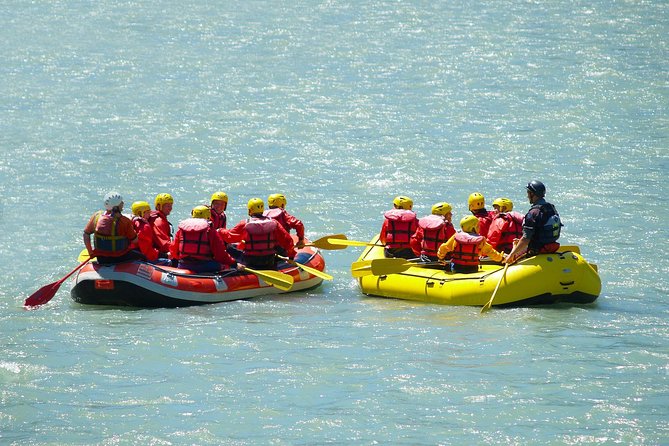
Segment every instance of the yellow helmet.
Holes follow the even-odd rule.
[[[253,198],[248,201],[248,202],[247,206],[249,214],[259,214],[264,212],[264,203],[262,199],[258,198]]]
[[[506,198],[498,198],[493,202],[493,206],[498,206],[500,212],[509,212],[513,210],[513,203],[510,199]]]
[[[145,201],[134,201],[131,207],[132,214],[136,216],[142,217],[145,211],[149,210],[151,209],[149,203]]]
[[[431,213],[434,215],[441,215],[443,216],[448,214],[448,213],[452,212],[452,208],[450,204],[445,202],[441,202],[433,205],[431,209]]]
[[[485,205],[485,201],[484,197],[481,193],[475,192],[470,195],[468,199],[469,210],[472,211],[483,209]]]
[[[475,215],[470,215],[463,218],[460,222],[460,226],[463,231],[469,233],[474,232],[478,233],[479,227],[479,220]]]
[[[218,192],[213,193],[211,197],[210,202],[217,200],[224,201],[222,202],[228,203],[228,196],[225,192],[221,191],[216,191]]]
[[[284,207],[288,204],[287,203],[286,197],[282,194],[271,194],[268,198],[268,205],[271,207]]]
[[[405,196],[398,196],[394,198],[393,203],[396,207],[400,209],[411,210],[413,206],[413,201],[409,198]]]
[[[194,218],[208,219],[211,217],[211,213],[210,209],[206,206],[202,205],[199,205],[194,208],[193,208],[191,212],[191,216]]]
[[[513,203],[510,199],[506,198],[503,198],[504,204],[504,212],[509,212],[513,210]]]
[[[160,193],[155,197],[155,201],[154,203],[156,207],[159,205],[161,206],[165,204],[170,204],[174,202],[173,197],[168,193]]]

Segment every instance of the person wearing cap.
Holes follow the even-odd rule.
[[[148,221],[152,228],[153,232],[153,242],[154,246],[159,252],[161,257],[167,257],[169,252],[172,236],[172,225],[167,218],[170,214],[173,208],[174,201],[172,195],[168,193],[159,193],[154,199],[155,210],[151,211]]]
[[[131,248],[141,254],[145,259],[148,262],[160,265],[171,265],[170,259],[159,257],[159,253],[153,244],[153,230],[148,220],[151,210],[149,203],[145,201],[134,201],[131,207],[133,226],[137,234],[137,242],[131,244]]]
[[[225,244],[217,231],[213,229],[213,225],[210,220],[211,214],[209,207],[202,205],[192,208],[191,217],[179,222],[177,231],[170,247],[171,258],[178,261],[178,268],[187,269],[196,273],[217,272],[226,269],[239,267],[237,263],[227,252]]]
[[[393,258],[393,257],[410,259],[414,257],[414,253],[411,246],[411,238],[415,233],[418,227],[418,220],[416,214],[412,211],[413,203],[410,197],[402,196],[396,196],[393,201],[393,209],[389,210],[384,213],[384,221],[379,236],[379,241],[385,246],[384,253],[386,257]]]
[[[418,220],[418,227],[411,238],[411,246],[415,256],[420,257],[427,261],[437,261],[437,251],[440,245],[444,243],[457,232],[452,223],[452,208],[450,204],[445,202],[440,202],[433,205],[431,209],[431,214],[423,217]]]
[[[222,191],[217,191],[212,194],[210,201],[210,206],[212,226],[214,230],[225,229],[227,225],[227,217],[225,212],[228,204],[228,194]]]
[[[218,231],[227,243],[238,243],[237,248],[243,251],[242,262],[245,266],[258,269],[277,269],[277,248],[281,248],[289,259],[293,260],[297,254],[290,234],[274,219],[264,216],[264,201],[259,198],[253,198],[248,201],[247,206],[249,218],[241,221],[231,229]]]
[[[304,242],[305,230],[303,222],[291,214],[285,209],[287,202],[285,195],[280,193],[270,194],[267,201],[269,207],[270,208],[264,211],[263,215],[278,221],[285,230],[290,233],[291,229],[295,230],[298,240],[295,246],[299,249],[304,248]],[[284,255],[281,252],[279,254]]]
[[[494,261],[499,262],[504,259],[504,254],[497,251],[487,242],[486,237],[479,234],[480,221],[475,215],[470,215],[463,218],[460,222],[461,231],[452,236],[448,241],[440,246],[437,255],[439,260],[445,260],[450,252],[452,256],[451,263],[451,270],[456,273],[474,273],[479,271],[480,256],[487,256]]]
[[[485,207],[485,200],[484,195],[478,192],[473,192],[468,198],[468,207],[471,213],[479,219],[479,230],[481,235],[487,235],[491,223],[496,213],[495,211],[488,211]]]
[[[488,241],[495,249],[506,253],[510,253],[513,247],[514,240],[519,239],[522,235],[523,215],[513,210],[513,202],[507,198],[498,198],[493,201],[493,207],[497,213],[492,221],[488,230],[487,237]]]
[[[526,252],[528,256],[533,256],[537,254],[557,252],[560,245],[557,241],[560,235],[562,224],[558,213],[555,206],[545,200],[546,187],[542,182],[535,180],[531,180],[526,187],[528,200],[531,206],[524,218],[523,225],[522,236],[507,257],[504,263],[513,263],[522,255]]]
[[[116,192],[110,192],[105,195],[103,202],[105,209],[96,212],[92,215],[84,229],[83,240],[90,258],[96,257],[99,264],[113,264],[138,259],[139,255],[130,249],[131,244],[137,242],[137,234],[130,219],[122,214],[124,202],[122,196]],[[90,239],[90,235],[94,235],[94,249]]]

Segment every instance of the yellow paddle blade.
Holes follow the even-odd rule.
[[[328,241],[329,243],[334,245],[351,246],[384,246],[386,245],[369,243],[361,241],[342,239],[329,238]]]
[[[291,263],[295,264],[297,266],[307,272],[317,277],[319,277],[325,280],[333,280],[333,276],[326,273],[315,268],[307,266],[297,262],[292,261]]]
[[[334,245],[327,240],[332,239],[345,240],[347,239],[346,235],[342,234],[333,234],[335,235],[330,235],[322,237],[307,244],[304,246],[311,246],[315,247],[319,249],[330,250],[337,250],[346,249],[346,246],[342,245]]]
[[[77,261],[80,263],[84,261],[89,259],[89,256],[88,251],[85,247],[80,253],[78,256]],[[94,261],[96,260],[95,256],[94,258],[93,258],[89,260]]]
[[[371,261],[355,261],[351,266],[351,273],[354,278],[363,277],[368,275],[372,275],[371,265]]]
[[[288,258],[288,257],[277,255],[277,257],[291,264],[295,265],[299,268],[313,275],[321,278],[327,280],[333,280],[333,276],[326,273],[315,268],[304,265]]]
[[[256,270],[246,267],[245,266],[244,270],[254,274],[267,283],[281,290],[285,291],[289,291],[293,286],[294,280],[292,276],[278,271],[268,270]]]
[[[376,276],[399,273],[405,271],[411,267],[416,266],[417,265],[402,258],[388,258],[386,259],[375,259],[367,261],[359,261],[352,264],[351,270],[354,277],[359,277],[371,274]]]

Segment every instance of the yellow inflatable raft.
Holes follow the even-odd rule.
[[[376,237],[352,266],[352,275],[356,277],[363,293],[367,295],[449,305],[463,305],[482,306],[489,301],[503,273],[503,264],[483,261],[478,273],[464,274],[446,272],[438,265],[433,264],[412,266],[408,261],[396,259],[386,259]],[[581,256],[577,247],[571,247],[552,254],[543,254],[521,260],[508,267],[492,304],[496,306],[518,306],[551,304],[559,302],[586,304],[594,302],[601,292],[601,281],[595,265],[589,263]]]

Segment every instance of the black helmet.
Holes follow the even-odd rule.
[[[544,197],[545,195],[546,190],[545,185],[541,182],[536,180],[532,180],[527,184],[526,189],[530,191],[536,195],[540,197]]]

